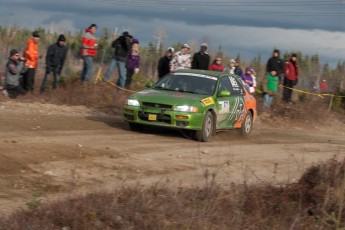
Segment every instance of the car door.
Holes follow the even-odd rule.
[[[234,128],[234,124],[241,119],[243,119],[245,109],[245,105],[243,97],[244,93],[244,90],[237,77],[230,75],[226,76],[223,76],[220,80],[218,87],[216,100],[217,108],[217,128],[219,129],[230,128]],[[222,92],[228,92],[230,93],[221,93]]]

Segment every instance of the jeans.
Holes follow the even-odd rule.
[[[116,66],[118,68],[118,72],[119,76],[117,83],[117,86],[119,86],[123,88],[125,87],[127,71],[126,66],[126,62],[122,61],[119,61],[114,58],[112,58],[112,60],[104,77],[104,81],[109,81],[109,80],[111,77],[113,71]]]
[[[84,63],[82,72],[80,80],[83,82],[86,81],[92,81],[93,77],[93,57],[91,56],[83,56]]]
[[[60,78],[59,67],[55,67],[47,66],[45,76],[43,80],[40,88],[40,92],[44,92],[46,87],[47,87],[49,76],[52,72],[54,77],[53,82],[53,87],[54,89],[58,87]]]
[[[272,96],[267,93],[263,96],[263,103],[264,107],[271,107],[273,99],[273,96]]]

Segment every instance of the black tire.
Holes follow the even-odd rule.
[[[130,122],[128,123],[129,125],[129,129],[132,131],[142,131],[143,129],[143,125],[135,123]]]
[[[243,137],[248,137],[250,134],[252,130],[253,120],[252,113],[249,111],[248,111],[243,122],[241,127],[240,132]]]
[[[202,127],[202,129],[200,130],[195,131],[195,136],[196,140],[202,142],[209,142],[214,134],[215,126],[214,122],[214,118],[211,112],[209,111],[207,111],[205,115]]]

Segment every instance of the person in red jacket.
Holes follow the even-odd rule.
[[[92,81],[93,75],[93,57],[97,55],[97,41],[95,35],[94,35],[97,29],[97,28],[96,24],[91,24],[85,31],[85,32],[82,39],[82,44],[81,55],[83,59],[84,63],[83,68],[81,75],[81,78],[80,78],[82,82],[87,81],[89,82]]]
[[[32,37],[28,39],[26,48],[23,53],[23,56],[26,60],[26,64],[27,70],[23,76],[21,83],[22,88],[26,91],[29,92],[27,91],[33,92],[34,88],[35,76],[36,69],[38,66],[38,59],[42,57],[43,56],[38,53],[38,48],[39,40],[40,36],[38,31],[35,31],[32,33]]]
[[[292,97],[292,90],[294,86],[298,83],[298,72],[297,55],[293,53],[289,61],[285,63],[284,74],[285,75],[284,80],[283,87],[284,85],[283,94],[283,101],[287,102],[288,103],[293,103],[291,99]]]
[[[210,66],[209,70],[212,71],[224,72],[224,66],[222,64],[222,59],[220,58],[216,58],[211,66]]]

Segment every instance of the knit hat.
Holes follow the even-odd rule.
[[[229,63],[236,63],[235,59],[231,59],[230,58]]]
[[[38,31],[34,31],[32,34],[33,37],[35,37],[39,38],[40,36]]]
[[[93,28],[91,27],[97,28],[97,25],[96,24],[92,24],[87,28]]]
[[[187,43],[183,45],[182,48],[186,48],[190,49],[190,47]]]
[[[124,31],[126,32],[122,32],[124,33],[122,34],[124,37],[128,37],[129,36],[129,32],[128,31]]]
[[[66,41],[66,39],[64,35],[62,34],[60,34],[57,41]]]
[[[174,53],[174,48],[172,47],[170,47],[166,50],[171,52]]]
[[[253,69],[250,67],[246,67],[245,71],[249,71],[253,72]]]
[[[278,53],[279,55],[280,51],[279,49],[278,49],[274,49],[273,53]]]
[[[132,43],[133,41],[133,44],[139,44],[139,43],[138,39],[133,39]]]
[[[207,43],[203,43],[202,42],[201,47],[208,47]]]
[[[18,50],[14,49],[11,49],[9,55],[11,57],[16,54],[19,54]]]

